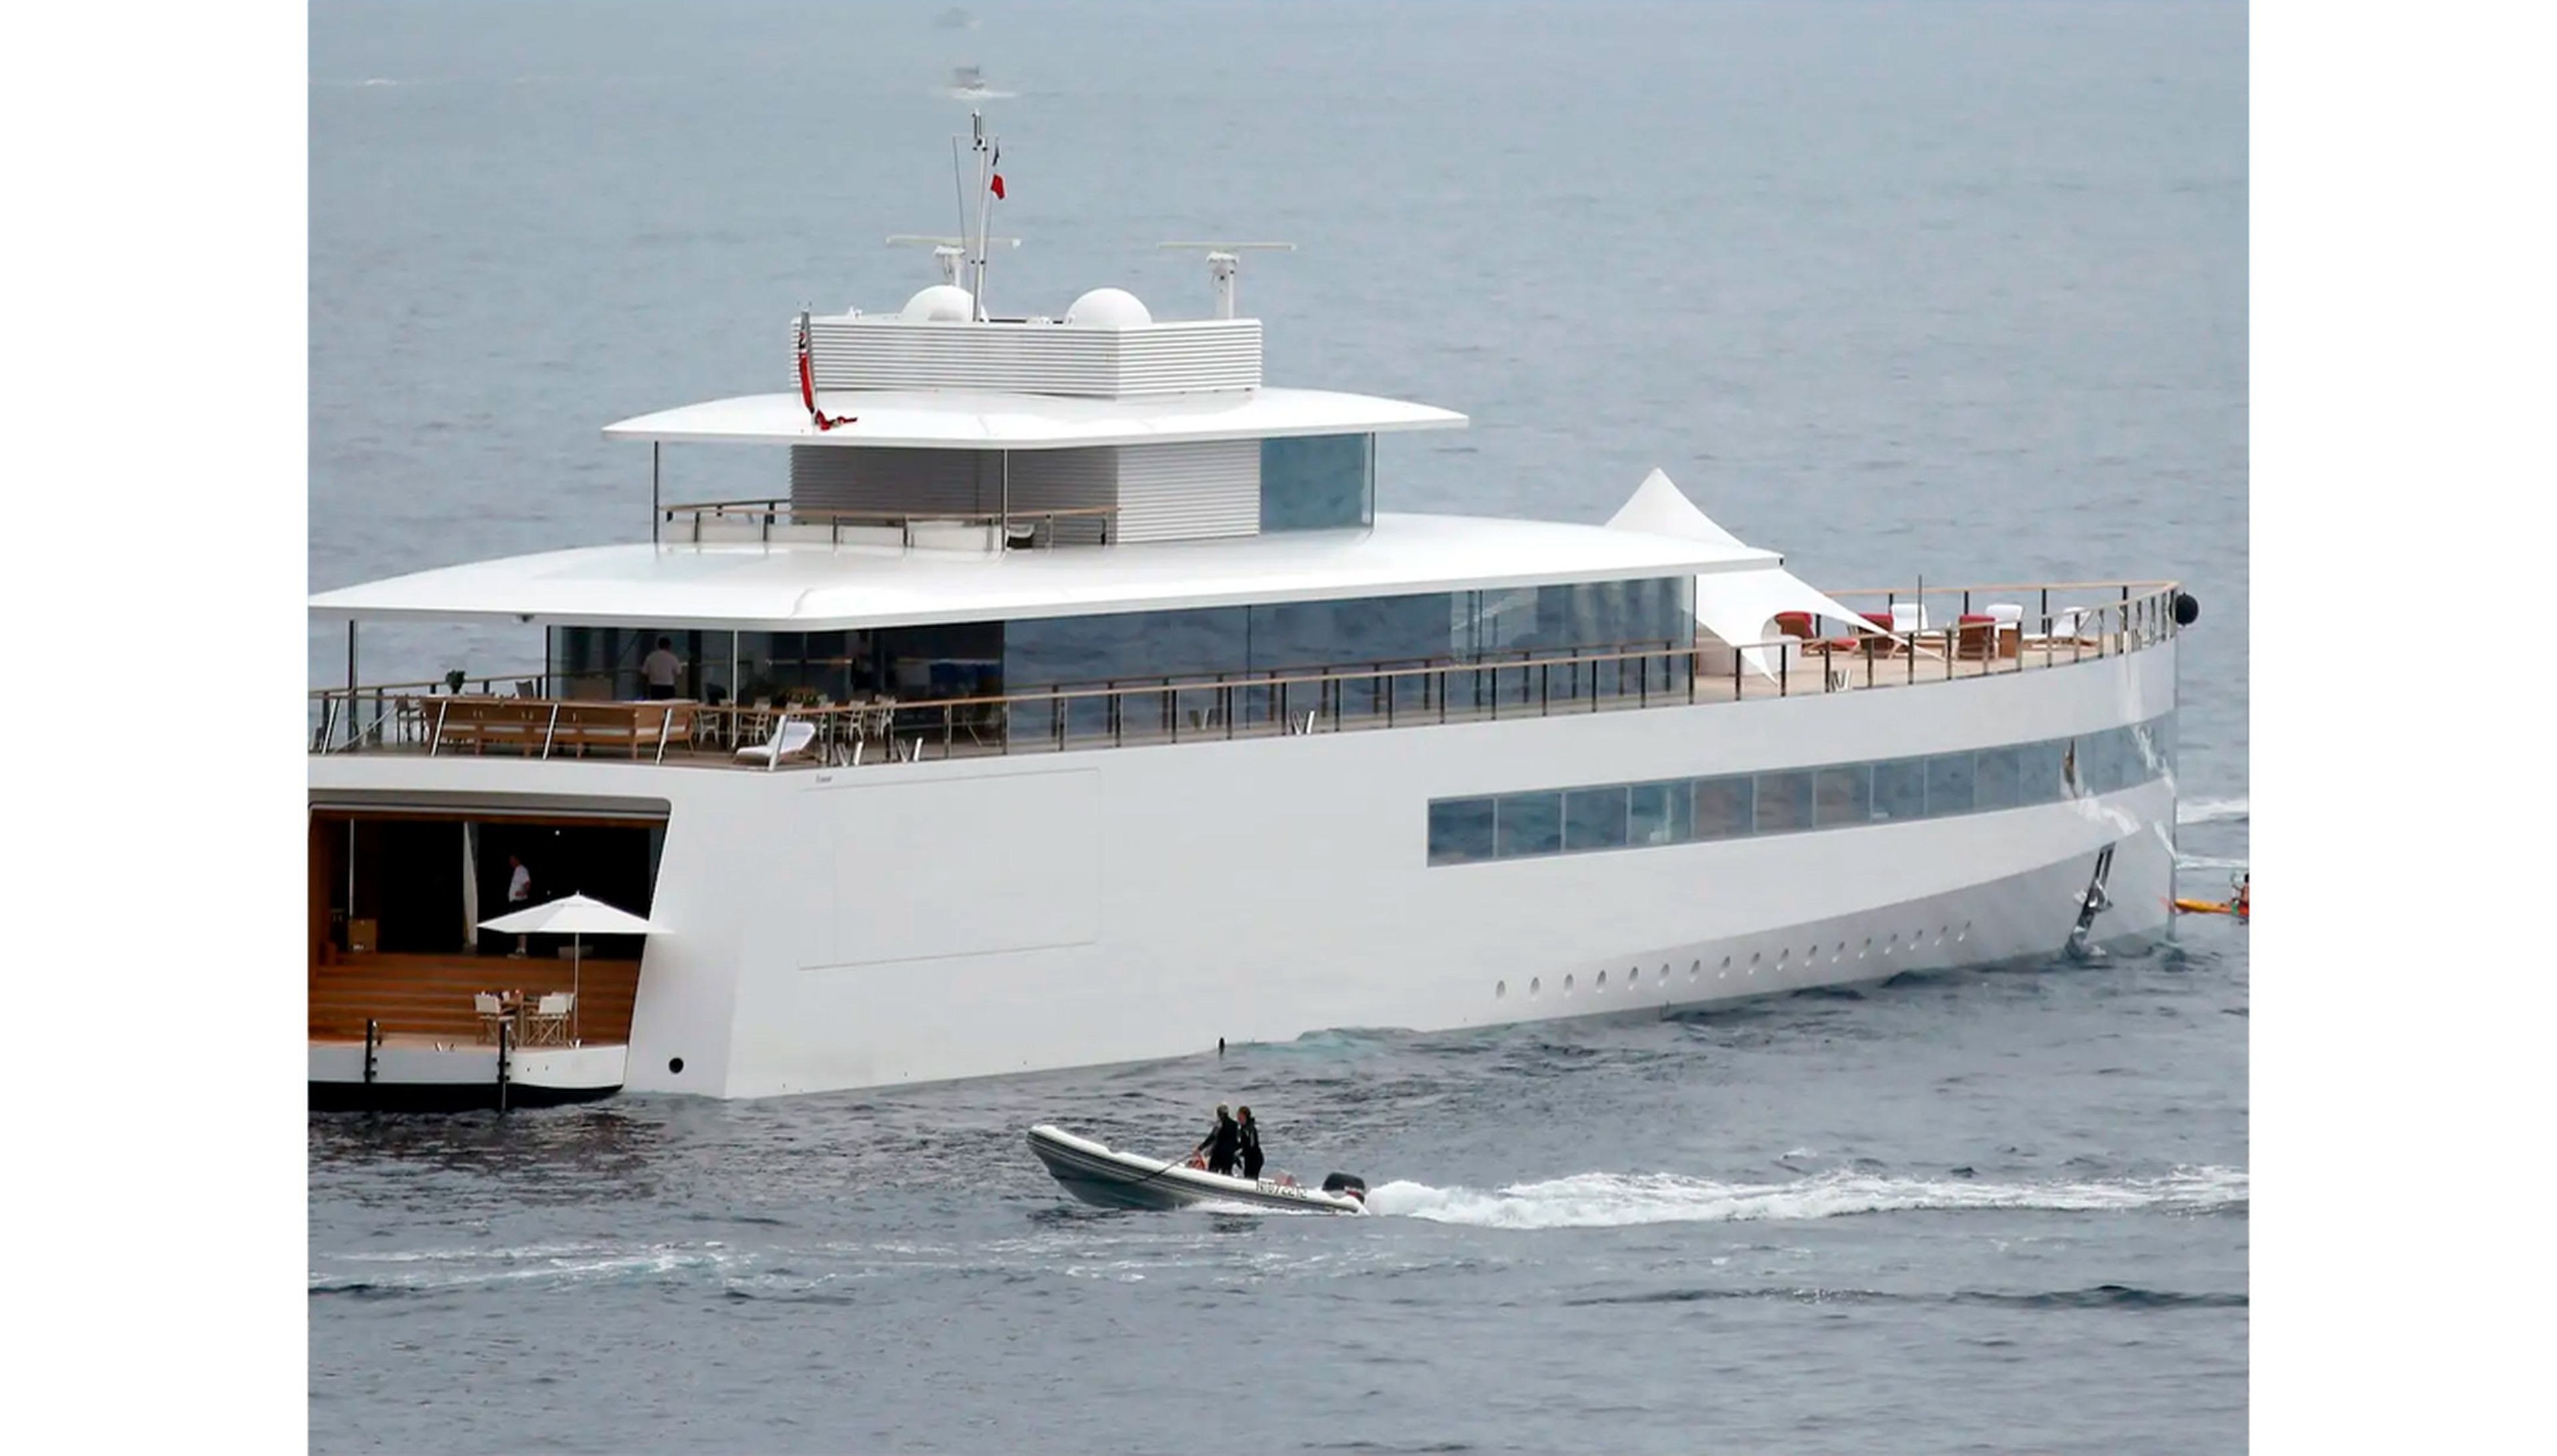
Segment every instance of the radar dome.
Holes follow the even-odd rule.
[[[968,290],[953,284],[937,284],[922,289],[910,298],[900,312],[900,319],[911,322],[971,322],[975,314],[974,300]]]
[[[1110,329],[1122,329],[1147,326],[1153,322],[1147,308],[1133,294],[1119,288],[1102,288],[1087,292],[1073,302],[1065,315],[1065,323],[1070,326]]]

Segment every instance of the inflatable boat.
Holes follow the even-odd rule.
[[[1115,1208],[1168,1209],[1201,1204],[1235,1205],[1278,1210],[1364,1214],[1366,1187],[1362,1179],[1342,1173],[1328,1175],[1319,1189],[1304,1187],[1284,1173],[1269,1173],[1256,1180],[1210,1173],[1198,1162],[1178,1158],[1167,1161],[1114,1150],[1103,1144],[1042,1124],[1027,1132],[1029,1147],[1067,1192],[1088,1203]]]

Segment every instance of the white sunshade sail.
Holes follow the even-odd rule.
[[[1853,631],[1876,631],[1872,624],[1777,565],[1696,577],[1694,614],[1699,624],[1725,643],[1742,649],[1741,656],[1753,670],[1773,679],[1777,674],[1771,650],[1750,645],[1779,637],[1778,615],[1787,611],[1830,618]],[[1655,468],[1608,522],[1608,527],[1692,540],[1743,551],[1751,549],[1699,510],[1661,469]]]

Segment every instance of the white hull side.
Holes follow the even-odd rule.
[[[524,794],[619,796],[671,805],[649,942],[634,1008],[627,1089],[750,1097],[1153,1059],[1347,1025],[1432,1030],[1683,1005],[2058,952],[2100,849],[2115,846],[2100,939],[2156,935],[2170,916],[2174,785],[2166,778],[2096,800],[1802,834],[1439,867],[1424,862],[1430,798],[1841,762],[2084,733],[2155,717],[2174,709],[2174,645],[2003,678],[1758,702],[1239,741],[762,774],[625,764],[353,754],[313,759],[314,796],[369,789],[489,803]]]

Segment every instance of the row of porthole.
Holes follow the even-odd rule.
[[[1972,925],[1966,920],[1958,930],[1941,925],[1932,945],[1941,949],[1950,940],[1955,943],[1967,942]],[[1901,940],[1896,931],[1885,936],[1880,952],[1886,959],[1901,950]],[[1746,977],[1756,977],[1763,963],[1763,952],[1752,952],[1744,970]],[[1630,991],[1641,989],[1642,975],[1640,967],[1628,971],[1623,985]],[[1843,964],[1847,947],[1843,940],[1833,945],[1829,958],[1830,964]],[[1782,972],[1792,964],[1792,948],[1780,949],[1774,968]],[[1605,993],[1609,984],[1609,973],[1602,970],[1594,979],[1593,993]],[[1722,957],[1716,980],[1727,980],[1734,967],[1733,956]],[[1906,944],[1913,953],[1925,944],[1926,936],[1922,929],[1913,931]],[[1576,975],[1566,973],[1560,987],[1561,995],[1571,995],[1576,988]],[[1665,963],[1656,971],[1656,985],[1666,988],[1671,980],[1671,968]],[[1856,958],[1863,961],[1874,953],[1875,941],[1866,936]],[[1698,960],[1690,962],[1689,983],[1700,983],[1703,964]],[[1526,993],[1533,998],[1542,994],[1542,977],[1532,978]],[[1805,953],[1805,965],[1818,960],[1819,948],[1817,942]],[[1495,999],[1506,998],[1507,983],[1504,979],[1495,984]]]

